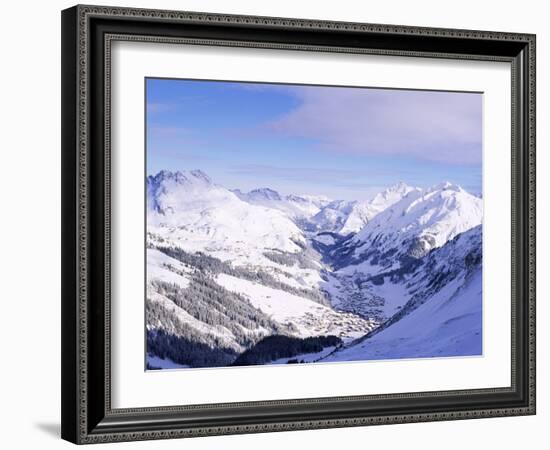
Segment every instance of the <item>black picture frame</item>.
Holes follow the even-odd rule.
[[[263,17],[242,16],[78,5],[62,11],[62,437],[77,444],[244,433],[535,414],[535,35],[524,34]],[[512,69],[512,189],[510,193],[512,200],[512,382],[510,387],[469,390],[268,401],[246,403],[121,409],[111,409],[110,384],[110,211],[110,43],[116,39],[162,42],[192,41],[201,45],[216,45],[322,51],[511,62]]]

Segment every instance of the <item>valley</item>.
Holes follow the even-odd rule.
[[[368,201],[333,200],[323,196],[282,194],[265,187],[246,192],[219,186],[200,170],[184,172],[163,171],[147,178],[147,290],[146,297],[147,369],[154,369],[307,362],[336,362],[358,360],[468,355],[481,354],[482,200],[450,182],[423,189],[400,183],[385,189]]]

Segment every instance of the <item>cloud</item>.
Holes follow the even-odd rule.
[[[479,164],[481,160],[482,136],[482,94],[401,90],[332,88],[317,87],[299,87],[291,90],[300,101],[300,105],[285,115],[269,123],[268,127],[279,133],[294,136],[314,139],[325,150],[344,153],[390,155],[400,155],[440,162],[456,164]]]

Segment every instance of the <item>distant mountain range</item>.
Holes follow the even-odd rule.
[[[344,235],[357,232],[371,219],[377,214],[398,201],[406,194],[417,189],[400,183],[379,193],[370,202],[332,200],[324,196],[298,195],[281,196],[278,192],[268,188],[255,189],[247,193],[236,190],[232,190],[240,199],[248,203],[280,210],[293,219],[299,221],[302,226],[311,231],[328,231]]]
[[[162,171],[147,178],[147,328],[149,368],[222,366],[244,363],[276,363],[323,360],[330,361],[480,354],[481,349],[481,246],[482,200],[451,183],[442,183],[426,190],[400,183],[381,192],[368,202],[332,200],[322,196],[282,195],[268,187],[245,192],[228,189],[215,183],[201,170],[183,172]],[[408,345],[397,345],[403,337]]]

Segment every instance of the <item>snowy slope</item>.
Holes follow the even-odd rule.
[[[177,247],[189,252],[203,252],[224,261],[230,261],[234,266],[261,267],[281,281],[297,287],[314,288],[320,283],[318,256],[313,252],[306,252],[307,241],[303,232],[287,214],[277,209],[248,203],[242,200],[234,193],[216,184],[203,172],[198,171],[172,172],[163,171],[147,178],[147,231],[150,244]]]
[[[401,311],[414,296],[427,296],[438,286],[449,282],[460,274],[468,271],[470,267],[465,267],[465,261],[481,262],[481,224],[456,236],[441,247],[432,250],[425,255],[414,258],[407,255],[401,257],[397,250],[391,252],[386,265],[373,264],[368,260],[356,265],[345,266],[337,270],[327,273],[322,288],[328,292],[332,304],[336,309],[355,313],[363,317],[370,318],[382,323]],[[434,276],[439,278],[434,281]]]
[[[339,310],[351,312],[383,322],[398,312],[410,298],[418,281],[415,275],[426,270],[423,266],[424,257],[433,250],[441,247],[458,235],[480,225],[482,218],[482,200],[451,184],[445,183],[426,190],[410,189],[401,200],[379,213],[356,234],[338,242],[327,250],[329,256],[324,259],[329,261],[333,270],[328,272],[322,287],[329,294],[333,306]],[[481,241],[474,244],[481,247]]]
[[[278,210],[242,201],[232,192],[216,184],[202,171],[176,172],[162,172],[147,179],[147,246],[147,325],[148,347],[153,348],[150,356],[180,364],[196,367],[229,364],[238,355],[264,337],[273,334],[314,336],[332,332],[349,340],[362,335],[374,327],[368,320],[336,312],[321,303],[327,303],[319,289],[322,266],[316,253],[308,248],[304,234],[286,214]],[[249,297],[255,286],[260,286],[260,291],[275,300],[279,308],[293,310],[289,306],[296,305],[298,309],[285,318],[274,317],[271,310],[264,311],[254,305],[266,297],[259,294]],[[238,283],[233,290],[224,290],[224,276]]]
[[[190,278],[186,276],[192,272],[192,268],[185,265],[179,261],[155,249],[147,249],[146,257],[147,265],[147,279],[149,283],[153,281],[162,281],[175,284],[182,288],[188,287]]]
[[[355,233],[362,229],[368,222],[378,214],[399,201],[410,192],[420,190],[401,182],[384,190],[376,195],[371,201],[351,201],[337,200],[329,203],[322,208],[310,221],[316,231],[323,232],[329,231],[343,235]]]
[[[147,329],[157,329],[161,328],[175,336],[180,335],[180,323],[184,324],[187,333],[191,330],[204,338],[207,337],[222,341],[228,346],[233,348],[238,351],[242,351],[242,346],[236,342],[231,332],[221,325],[210,325],[197,319],[188,313],[162,294],[155,292],[153,288],[149,287],[147,294],[148,300],[157,306],[166,310],[173,320],[167,323],[166,321],[158,322],[152,320],[147,323]],[[258,329],[258,333],[263,334],[267,334],[267,330]]]
[[[421,191],[419,188],[410,186],[403,182],[400,182],[388,188],[377,194],[368,202],[371,212],[376,214],[381,212],[398,202],[411,192],[417,192]]]
[[[189,366],[181,364],[178,364],[168,358],[164,359],[147,353],[147,357],[146,359],[149,367],[153,369],[177,369],[188,368]]]
[[[407,357],[407,358],[437,356],[475,355],[481,353],[482,285],[482,240],[481,225],[457,236],[442,247],[425,256],[415,270],[403,278],[403,284],[408,287],[409,295],[403,298],[408,299],[394,315],[377,329],[355,343],[331,355],[327,360],[381,359]],[[384,278],[389,281],[390,275]]]
[[[324,359],[324,362],[383,359],[439,357],[437,356],[458,356],[481,355],[482,351],[482,284],[481,269],[477,269],[464,285],[449,293],[449,288],[435,295],[425,303],[399,321],[357,344],[338,350]]]
[[[428,315],[446,321],[435,306],[463,295],[477,298],[474,272],[481,268],[481,236],[482,200],[447,182],[424,191],[401,183],[385,190],[368,202],[330,201],[323,197],[282,195],[265,187],[244,193],[217,185],[201,170],[180,172],[163,171],[147,178],[147,339],[151,366],[168,367],[186,366],[197,367],[228,365],[267,336],[282,335],[297,338],[312,338],[333,335],[344,340],[345,348],[326,350],[316,355],[300,355],[305,362],[320,358],[346,358],[344,351],[358,360],[358,346],[379,336],[400,336],[412,321],[428,320]],[[439,331],[435,328],[416,338],[407,337],[424,355]],[[456,320],[475,343],[474,320]],[[391,358],[390,344],[381,344],[376,354]],[[474,299],[460,303],[475,316]],[[445,317],[464,311],[448,306]],[[397,355],[414,354],[414,348],[408,347],[402,354],[392,350]],[[460,339],[451,332],[449,339]]]
[[[279,211],[243,202],[232,192],[215,184],[202,172],[197,170],[188,172],[169,172],[163,171],[147,180],[148,206],[147,220],[149,233],[161,233],[164,238],[176,241],[186,248],[199,251],[207,249],[221,258],[238,255],[241,248],[257,248],[260,242],[262,248],[276,248],[286,251],[295,252],[300,250],[299,243],[306,243],[303,235],[294,223],[284,214]]]
[[[224,274],[220,274],[216,279],[217,283],[229,290],[243,295],[256,307],[277,322],[283,325],[287,325],[291,335],[301,337],[333,335],[341,338],[346,341],[360,337],[375,328],[379,324],[371,320],[364,319],[353,314],[335,311],[331,308],[302,297],[246,280]]]
[[[293,195],[281,196],[278,192],[268,188],[260,188],[244,193],[237,189],[232,191],[236,195],[242,200],[253,205],[261,206],[278,210],[284,213],[290,218],[297,221],[302,221],[310,218],[320,211],[320,209],[330,202],[328,198],[323,196],[301,195]]]
[[[371,220],[378,214],[385,210],[399,201],[410,192],[419,191],[419,189],[409,186],[402,182],[390,187],[379,193],[371,200],[367,202],[357,202],[352,208],[342,227],[338,232],[343,235],[358,232]]]
[[[352,212],[354,207],[359,202],[353,201],[335,200],[326,205],[316,214],[309,220],[313,229],[320,232],[330,232],[339,233],[341,229],[345,224],[347,219]]]
[[[360,270],[371,274],[397,268],[411,259],[417,259],[425,255],[431,250],[441,246],[457,235],[482,223],[482,200],[468,193],[458,186],[446,182],[428,189],[411,191],[400,200],[377,215],[354,236],[333,252],[336,266],[340,267],[347,266],[349,270],[358,270],[357,265],[361,265]]]
[[[250,204],[275,209],[282,212],[295,222],[301,227],[309,231],[324,232],[331,232],[346,235],[357,232],[370,220],[376,215],[400,200],[410,192],[419,190],[401,182],[382,191],[369,201],[359,201],[331,200],[324,196],[302,195],[290,195],[282,196],[276,191],[269,188],[258,188],[245,193],[237,189],[231,191],[240,199]]]

